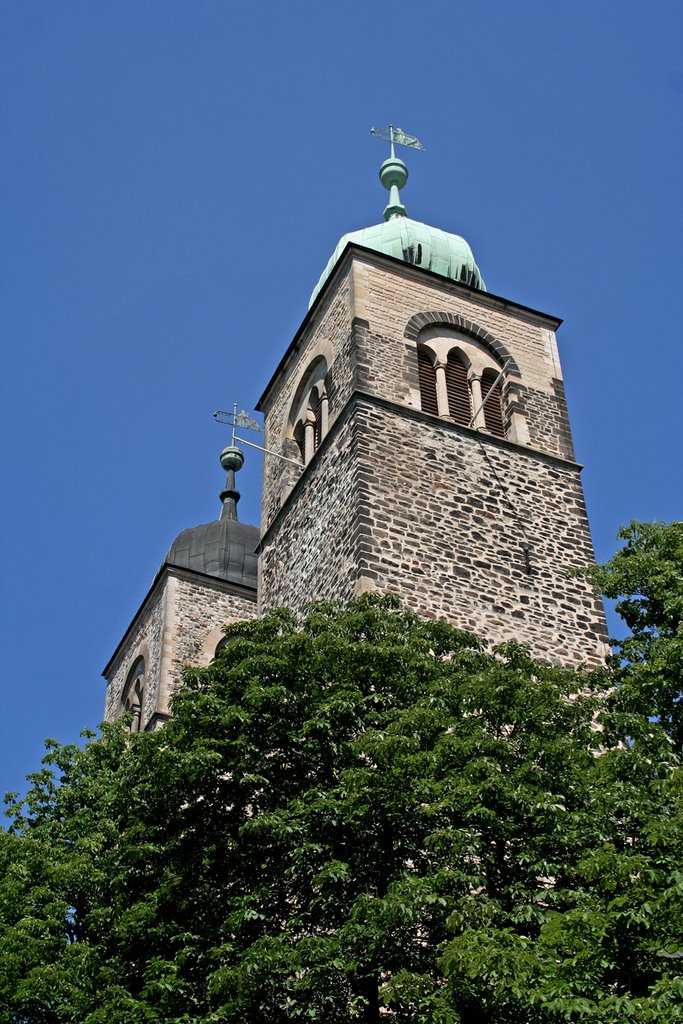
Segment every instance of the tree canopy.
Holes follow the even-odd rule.
[[[121,722],[88,739],[85,747],[52,745],[26,796],[9,800],[10,829],[0,835],[0,1023],[5,1024],[191,1024],[386,1021],[438,1024],[558,1024],[562,1022],[661,1024],[683,1019],[683,878],[679,716],[683,540],[680,526],[630,527],[625,548],[593,575],[606,592],[620,596],[632,632],[615,666],[590,673],[568,671],[534,660],[513,642],[488,653],[484,641],[440,622],[419,620],[389,600],[365,596],[342,608],[318,604],[302,622],[285,611],[227,628],[227,643],[209,668],[188,670],[163,731],[130,736]]]
[[[619,686],[618,704],[625,712],[632,711],[640,721],[654,717],[663,726],[679,756],[683,751],[683,703],[680,699],[683,688],[683,522],[646,524],[633,521],[617,534],[626,543],[607,564],[586,570],[600,592],[610,598],[617,599],[616,608],[631,632],[616,644],[622,659],[622,669],[616,673]]]

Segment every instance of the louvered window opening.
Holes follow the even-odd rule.
[[[467,426],[471,419],[471,405],[469,388],[466,369],[463,363],[453,354],[449,354],[445,369],[446,384],[448,400],[449,414],[456,423]]]
[[[501,386],[497,384],[493,387],[496,377],[493,371],[485,370],[481,382],[482,398],[485,402],[483,410],[486,429],[496,436],[505,437],[505,430],[503,416]]]
[[[438,407],[436,387],[436,379],[435,370],[431,360],[427,354],[418,350],[418,363],[420,394],[421,404],[422,411],[438,416]]]
[[[318,397],[312,404],[315,418],[314,421],[314,451],[317,451],[322,439],[322,402]]]

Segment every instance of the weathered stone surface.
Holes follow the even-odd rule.
[[[529,644],[537,656],[565,665],[600,663],[606,651],[603,608],[586,583],[569,576],[570,569],[592,563],[593,555],[579,473],[574,455],[555,334],[558,320],[374,253],[351,248],[341,260],[285,354],[262,399],[265,447],[301,463],[301,451],[292,434],[313,375],[324,384],[327,430],[319,425],[318,448],[304,469],[270,456],[264,460],[258,612],[285,605],[298,612],[320,597],[342,602],[369,589],[398,595],[405,606],[426,617],[439,617],[498,642],[514,638]],[[108,683],[105,717],[110,721],[120,713],[122,692],[136,658],[145,658],[145,683],[141,727],[153,728],[167,716],[184,667],[209,663],[228,621],[256,617],[256,591],[166,563],[105,672]],[[505,440],[421,411],[417,353],[422,343],[441,361],[458,346],[471,377],[506,365],[502,399]],[[310,430],[303,451],[312,452]]]
[[[232,587],[221,580],[165,565],[162,569],[136,617],[104,673],[107,684],[104,721],[114,721],[121,712],[121,697],[131,668],[140,656],[145,660],[144,688],[141,729],[154,727],[157,720],[168,716],[170,708],[170,698],[181,682],[183,669],[189,665],[197,666],[209,663],[222,636],[222,627],[229,622],[254,618],[256,614],[256,593],[243,588]]]
[[[338,271],[326,298],[316,309],[262,402],[270,445],[286,453],[287,418],[307,362],[325,346],[334,384],[329,396],[329,433],[304,471],[265,460],[259,600],[263,612],[281,604],[300,610],[317,597],[345,600],[368,588],[396,594],[420,615],[441,617],[496,640],[517,639],[530,644],[537,655],[563,664],[596,663],[604,658],[606,637],[602,607],[586,583],[569,577],[568,570],[594,561],[579,473],[574,456],[554,332],[555,319],[369,255],[351,253]],[[421,333],[442,329],[485,348],[490,358],[512,358],[502,394],[509,440],[502,440],[421,412],[416,352]]]
[[[193,577],[188,574],[178,576],[173,615],[173,628],[169,636],[172,646],[169,669],[171,679],[174,684],[179,679],[183,669],[188,665],[197,666],[209,664],[215,654],[216,648],[223,635],[223,627],[231,622],[256,618],[256,595],[225,590],[220,582],[201,577]]]
[[[262,539],[259,585],[261,613],[282,605],[300,611],[313,601],[319,599],[349,600],[354,594],[362,560],[360,541],[366,535],[358,518],[357,444],[354,419],[347,417],[338,418],[301,479],[289,496],[272,531],[266,531]]]
[[[282,604],[300,611],[316,597],[345,600],[362,588],[397,594],[405,606],[424,616],[442,618],[499,642],[513,638],[530,644],[537,656],[562,664],[598,663],[604,655],[605,630],[601,607],[586,582],[568,577],[569,569],[592,563],[593,555],[577,467],[471,431],[359,396],[340,430],[330,436],[265,538],[262,560],[261,597],[263,611]]]

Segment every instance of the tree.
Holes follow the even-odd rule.
[[[653,717],[659,722],[679,756],[683,751],[683,703],[680,698],[683,687],[683,522],[645,524],[634,521],[619,531],[618,536],[627,542],[608,563],[584,571],[594,582],[600,593],[617,600],[616,609],[630,630],[625,639],[615,642],[622,659],[616,673],[616,704],[625,714],[634,713],[634,728]]]
[[[10,801],[11,827],[0,838],[0,1022],[245,1024],[249,1022],[428,1022],[436,1024],[554,1024],[583,1021],[661,1024],[681,1019],[681,807],[680,774],[666,725],[616,701],[611,672],[575,673],[532,661],[520,645],[506,644],[490,655],[481,640],[442,623],[420,620],[388,601],[365,596],[343,609],[318,604],[302,623],[283,611],[227,629],[228,642],[209,668],[188,671],[164,731],[130,737],[118,724],[81,748],[52,746],[25,799]]]

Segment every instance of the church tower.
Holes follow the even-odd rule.
[[[379,178],[390,193],[382,223],[342,236],[312,293],[309,310],[258,404],[265,421],[261,529],[238,522],[235,474],[244,462],[240,449],[230,446],[220,456],[228,475],[218,520],[182,532],[172,545],[142,605],[106,667],[106,720],[131,712],[131,730],[154,729],[167,719],[185,665],[205,665],[214,657],[226,622],[252,618],[282,605],[301,613],[316,598],[344,602],[366,591],[397,595],[405,606],[423,617],[439,618],[496,642],[515,640],[528,644],[536,657],[569,666],[600,664],[607,650],[603,608],[588,582],[570,573],[594,560],[578,465],[574,456],[555,333],[561,320],[488,292],[466,240],[409,218],[399,195],[409,176],[405,163],[395,157],[394,143],[421,148],[415,138],[391,128],[391,157],[382,164]]]
[[[206,665],[211,661],[223,639],[223,627],[229,622],[255,618],[257,608],[257,552],[259,528],[238,521],[237,506],[240,496],[235,484],[235,473],[244,465],[241,450],[231,446],[221,452],[221,465],[228,475],[221,495],[220,517],[212,522],[182,531],[173,542],[144,600],[103,672],[107,684],[104,719],[111,722],[127,711],[131,716],[131,731],[155,730],[169,718],[171,697],[180,684],[184,667]]]
[[[535,656],[568,665],[595,665],[605,657],[606,631],[602,606],[587,581],[571,577],[571,569],[594,562],[579,467],[575,461],[555,334],[562,321],[487,291],[469,245],[460,237],[410,219],[399,195],[409,176],[405,163],[394,155],[393,142],[418,142],[391,128],[392,154],[382,165],[379,178],[390,193],[383,222],[342,237],[312,294],[309,311],[257,405],[265,419],[265,447],[301,463],[301,470],[277,458],[265,458],[259,571],[259,608],[262,613],[282,604],[301,612],[312,599],[325,598],[343,602],[364,591],[394,594],[421,616],[440,618],[499,642],[514,638],[530,645]]]

